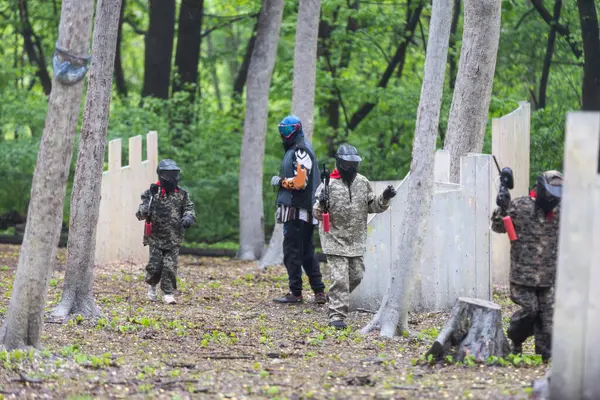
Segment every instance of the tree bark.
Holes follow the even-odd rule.
[[[9,349],[27,346],[39,347],[43,313],[45,306],[48,282],[53,270],[62,222],[64,200],[79,112],[83,86],[83,80],[71,86],[64,86],[55,80],[49,99],[46,121],[33,178],[27,221],[17,272],[6,317],[0,331],[0,341]],[[58,38],[59,46],[75,56],[88,57],[94,0],[63,0]]]
[[[249,66],[246,95],[246,109],[242,147],[240,159],[239,196],[240,230],[240,247],[238,258],[245,260],[258,260],[262,255],[265,247],[263,206],[262,195],[263,165],[267,125],[269,92],[276,55],[283,13],[283,0],[264,0],[260,16],[256,42]]]
[[[255,24],[247,45],[245,54],[241,65],[236,76],[233,87],[233,98],[241,98],[246,83],[251,56],[252,55],[256,40],[256,34],[258,27],[258,19]]]
[[[587,111],[600,111],[600,34],[599,23],[594,0],[577,0],[579,12],[584,52],[584,69],[582,89],[582,110]]]
[[[198,69],[200,56],[201,34],[204,8],[203,6],[204,0],[182,0],[179,17],[178,34],[175,62],[176,68],[179,78],[174,81],[173,86],[173,92],[187,90],[190,95],[190,102],[193,103],[198,83]]]
[[[19,12],[21,27],[21,32],[24,39],[24,46],[28,56],[30,63],[37,66],[37,72],[36,74],[40,80],[45,94],[49,95],[52,88],[52,80],[48,72],[42,47],[39,39],[33,30],[33,28],[29,20],[28,9],[28,5],[26,0],[19,0]]]
[[[501,0],[464,0],[464,22],[462,46],[458,74],[449,117],[444,149],[449,151],[451,164],[450,181],[458,184],[460,177],[460,157],[470,152],[482,152],[486,124],[488,119],[488,111],[491,97],[500,32],[500,26]]]
[[[142,94],[143,97],[154,97],[164,99],[168,99],[171,77],[171,67],[174,35],[175,19],[175,0],[149,0],[149,26],[146,34],[145,43],[144,80]]]
[[[462,362],[466,356],[472,356],[476,362],[485,363],[490,356],[504,357],[509,354],[510,348],[503,330],[501,307],[494,303],[479,299],[462,297],[457,299],[451,315],[444,327],[426,356],[432,355],[439,359],[448,354],[453,346],[457,347],[455,360]]]
[[[461,0],[454,0],[452,23],[451,27],[450,42],[449,46],[450,50],[449,59],[449,86],[451,90],[454,90],[455,86],[457,71],[457,57],[458,49],[456,45],[457,40],[456,39],[461,8]]]
[[[52,315],[64,318],[70,314],[79,314],[87,318],[93,318],[101,315],[92,295],[96,231],[98,221],[106,139],[109,118],[113,71],[118,33],[118,23],[121,5],[121,0],[98,0],[92,47],[93,61],[91,66],[87,93],[82,124],[80,141],[71,199],[69,232],[67,250],[67,261],[62,299]]]
[[[116,49],[114,70],[116,87],[118,95],[122,97],[128,97],[128,91],[123,69],[122,62],[121,54],[122,34],[122,29],[124,17],[124,13],[126,5],[126,0],[122,0],[122,3],[120,12]]]
[[[434,190],[434,157],[447,61],[453,0],[434,0],[429,28],[428,49],[425,60],[423,84],[418,108],[412,153],[411,171],[408,180],[408,195],[407,202],[401,206],[406,207],[398,241],[393,244],[401,249],[392,266],[391,277],[388,288],[377,313],[368,325],[361,330],[364,334],[379,326],[381,336],[391,337],[396,334],[397,328],[407,329],[408,311],[414,287],[414,280],[420,264],[421,256]]]
[[[541,109],[545,108],[546,104],[546,96],[551,64],[554,51],[556,36],[556,26],[559,22],[562,5],[562,0],[555,0],[553,20],[548,36],[548,40],[540,82],[538,101],[538,107]]]

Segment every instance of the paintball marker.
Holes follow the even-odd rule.
[[[514,180],[512,168],[507,167],[500,169],[500,167],[495,156],[493,156],[496,165],[500,176],[500,186],[497,197],[496,202],[499,207],[505,211],[507,210],[510,204],[511,198],[509,190],[514,188]],[[510,240],[513,241],[517,239],[516,232],[511,217],[508,215],[502,218],[504,226]]]
[[[323,188],[319,198],[320,205],[322,210],[323,228],[324,232],[330,232],[329,205],[329,189],[330,173],[324,162],[321,174],[321,181],[323,185]]]
[[[152,234],[152,230],[153,226],[150,218],[151,214],[151,207],[153,200],[154,195],[151,192],[151,195],[148,207],[148,215],[145,222],[144,229],[144,234],[145,236],[149,236]]]

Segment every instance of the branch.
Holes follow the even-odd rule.
[[[582,58],[582,52],[577,43],[575,43],[572,41],[570,32],[567,26],[557,23],[555,25],[552,16],[548,10],[543,6],[543,0],[530,0],[537,11],[544,20],[550,27],[555,26],[557,32],[561,34],[565,39],[571,48],[574,54],[578,58]]]
[[[531,8],[523,14],[515,26],[515,30],[519,28],[520,26],[529,15],[535,11],[535,8]]]
[[[201,36],[202,38],[207,36],[212,32],[216,30],[233,24],[234,23],[244,19],[251,18],[249,17],[255,18],[260,14],[258,13],[252,13],[254,14],[250,14],[237,17],[233,18],[228,21],[221,24],[216,25],[208,29],[204,32],[203,32]]]
[[[147,32],[146,30],[140,29],[137,25],[132,19],[128,18],[124,18],[122,22],[130,26],[135,33],[141,35],[145,36]]]

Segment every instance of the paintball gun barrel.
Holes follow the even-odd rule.
[[[323,229],[325,233],[330,231],[329,201],[329,191],[330,173],[324,162],[321,174],[321,180],[323,187],[319,200],[322,211]]]
[[[511,168],[507,167],[500,169],[500,167],[495,156],[493,156],[496,165],[500,176],[500,187],[498,193],[496,202],[498,206],[506,211],[510,203],[511,198],[510,195],[509,190],[514,188],[514,176]],[[516,232],[511,217],[508,215],[502,218],[504,226],[510,240],[512,241],[517,240]]]

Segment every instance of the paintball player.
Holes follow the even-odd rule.
[[[180,175],[180,169],[172,159],[164,159],[159,162],[157,170],[159,181],[151,184],[149,189],[141,195],[142,202],[139,206],[136,215],[139,221],[144,219],[151,224],[151,232],[145,231],[143,243],[149,246],[149,262],[146,267],[147,274],[145,280],[148,285],[148,297],[152,302],[157,300],[156,285],[160,282],[165,304],[176,304],[175,296],[179,249],[184,237],[184,230],[192,226],[196,220],[194,206],[187,191],[178,186]]]
[[[278,129],[285,151],[280,170],[280,174],[272,177],[271,182],[272,187],[278,188],[276,222],[283,224],[284,240],[283,244],[284,262],[288,274],[289,284],[289,293],[273,301],[280,303],[299,303],[303,301],[302,292],[302,267],[308,277],[310,285],[315,295],[315,303],[324,304],[327,300],[324,292],[325,286],[322,280],[319,263],[315,256],[313,239],[314,225],[319,223],[313,218],[312,211],[319,175],[317,164],[317,159],[311,144],[305,139],[300,119],[293,115],[289,115],[280,122]]]
[[[318,199],[314,205],[315,215],[318,220],[322,220],[324,210],[328,209],[330,221],[330,232],[325,232],[320,228],[320,234],[323,250],[326,255],[331,275],[331,285],[329,289],[329,325],[337,329],[346,329],[348,325],[344,321],[347,317],[349,305],[349,295],[361,282],[365,270],[363,257],[366,250],[367,228],[368,213],[381,213],[388,209],[390,201],[396,194],[395,190],[390,184],[379,197],[374,194],[368,179],[364,176],[358,173],[359,166],[361,159],[356,148],[348,144],[342,144],[336,152],[336,169],[330,174],[331,182],[328,188],[323,182],[317,190],[316,195]]]
[[[511,217],[517,239],[511,240],[510,297],[513,302],[521,307],[511,318],[510,325],[506,334],[513,344],[513,353],[522,353],[522,343],[530,336],[535,336],[535,352],[541,355],[544,361],[548,361],[551,356],[551,339],[555,280],[559,231],[559,218],[563,176],[559,171],[546,171],[538,177],[535,189],[527,196],[520,197],[511,201],[509,191],[501,189],[496,200],[498,207],[492,215],[492,230],[498,233],[506,233],[503,217]]]

